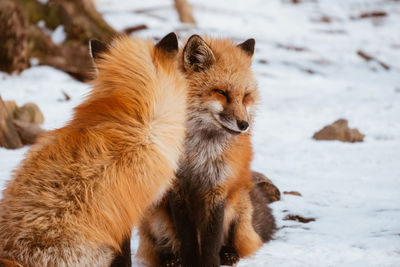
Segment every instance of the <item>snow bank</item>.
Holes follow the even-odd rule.
[[[240,262],[237,266],[398,266],[400,262],[400,62],[400,3],[393,1],[369,0],[329,0],[310,1],[295,5],[279,0],[191,1],[198,26],[192,27],[180,24],[171,2],[159,1],[138,2],[134,1],[98,0],[97,5],[109,23],[118,29],[145,23],[150,29],[135,34],[144,37],[160,37],[171,31],[177,31],[182,40],[194,33],[207,33],[213,36],[231,37],[240,42],[248,38],[256,38],[254,67],[262,97],[253,137],[255,152],[253,168],[264,173],[277,184],[282,191],[298,190],[304,197],[284,195],[282,200],[272,205],[280,229],[275,240],[267,244],[254,256]],[[48,67],[34,67],[18,76],[0,73],[0,93],[5,100],[16,100],[19,105],[30,101],[38,104],[46,118],[44,127],[48,129],[62,126],[71,117],[72,109],[88,91],[88,85],[76,82],[66,74]],[[339,118],[347,118],[351,128],[357,128],[366,135],[364,143],[351,144],[334,141],[316,141],[311,138],[314,132]],[[11,170],[17,165],[27,148],[15,151],[0,149],[0,184],[10,178]],[[374,61],[367,62],[356,53],[359,49],[390,65],[389,71]],[[306,224],[282,219],[289,214],[315,218],[317,220]],[[359,19],[360,14],[377,10],[387,12],[386,17]],[[69,102],[60,102],[63,91],[72,97]],[[135,252],[138,242],[134,234],[132,246]]]

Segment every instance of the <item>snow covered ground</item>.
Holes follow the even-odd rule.
[[[251,38],[257,39],[254,67],[262,97],[253,138],[255,151],[253,168],[266,174],[283,191],[296,190],[304,196],[283,195],[282,200],[271,205],[280,228],[275,240],[267,244],[254,256],[240,262],[238,266],[400,266],[400,2],[387,0],[318,0],[295,4],[279,0],[191,1],[198,24],[194,27],[179,23],[172,2],[159,0],[137,1],[97,0],[98,7],[109,23],[119,30],[140,24],[146,24],[150,29],[136,33],[143,37],[161,37],[171,31],[176,31],[182,39],[194,33],[206,33],[215,37],[229,37],[238,42]],[[18,76],[0,73],[0,93],[4,100],[16,100],[19,105],[28,102],[36,102],[45,115],[45,128],[50,129],[61,126],[71,117],[72,107],[78,104],[89,89],[88,85],[75,81],[66,74],[52,68],[40,66],[29,69]],[[310,138],[314,132],[340,118],[348,119],[351,128],[356,127],[366,135],[364,142],[352,144],[335,141],[316,141]],[[0,189],[27,149],[9,150],[0,148]],[[360,50],[391,66],[388,71],[376,61],[367,62],[356,53]],[[289,214],[317,219],[307,224],[282,219]],[[362,13],[385,11],[387,15],[380,18],[359,18]],[[60,101],[63,97],[62,90],[72,97],[68,102]],[[138,240],[134,235],[132,247],[136,249]]]

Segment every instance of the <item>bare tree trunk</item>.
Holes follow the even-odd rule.
[[[28,41],[27,34],[28,28],[27,23],[21,11],[17,6],[16,3],[8,0],[0,1],[0,70],[2,71],[11,72],[16,71],[18,72],[28,67],[29,67],[27,39]]]
[[[193,24],[196,24],[196,22],[194,18],[192,13],[192,9],[189,3],[185,0],[174,0],[176,9],[177,11],[181,22]]]
[[[0,95],[0,146],[3,147],[11,149],[18,148],[22,147],[23,145],[16,129],[15,128],[13,123],[8,113],[5,105]]]
[[[87,44],[90,39],[96,39],[108,41],[118,33],[103,20],[102,16],[96,10],[92,0],[50,0],[43,4],[43,1],[33,0],[0,0],[0,70],[8,72],[19,72],[30,66],[30,59],[35,58],[39,60],[39,64],[46,65],[50,65],[67,72],[79,80],[89,80],[88,72],[92,67],[92,63],[88,53]],[[54,30],[61,25],[66,36],[65,41],[60,44],[54,43],[48,32]]]

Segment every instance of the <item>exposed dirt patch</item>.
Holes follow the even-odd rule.
[[[359,50],[358,49],[357,54],[366,61],[368,62],[370,61],[374,61],[378,63],[380,65],[386,70],[390,70],[390,66],[388,64],[381,61],[377,59],[373,56],[361,50]]]
[[[293,195],[297,196],[302,197],[302,194],[296,191],[284,191],[283,194],[288,195]]]
[[[290,220],[297,221],[303,223],[307,223],[312,222],[317,220],[314,218],[309,218],[303,217],[299,215],[294,215],[290,214],[286,216],[285,216],[283,220]]]
[[[386,17],[387,15],[388,14],[384,11],[373,11],[369,12],[365,12],[360,14],[359,17],[359,18],[363,19],[365,18],[369,18]]]
[[[308,49],[307,48],[293,45],[291,45],[279,44],[281,43],[277,44],[277,47],[280,48],[285,49],[290,51],[301,52],[308,51]]]

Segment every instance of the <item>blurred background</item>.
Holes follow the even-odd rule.
[[[11,176],[11,172],[22,158],[25,152],[41,132],[61,127],[71,118],[73,107],[79,104],[90,89],[89,82],[93,68],[87,46],[89,39],[108,41],[120,34],[157,40],[172,31],[177,32],[181,46],[190,35],[196,34],[233,39],[236,44],[253,37],[256,41],[256,50],[253,59],[253,67],[262,97],[253,134],[254,157],[253,168],[267,175],[282,192],[281,199],[271,205],[280,228],[275,240],[265,245],[253,258],[240,261],[239,266],[399,266],[400,258],[400,0],[241,0],[220,1],[206,0],[142,0],[0,0],[0,189]],[[132,247],[135,252],[138,240],[134,234]]]

